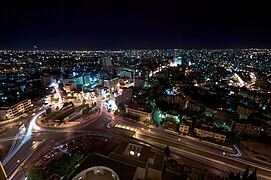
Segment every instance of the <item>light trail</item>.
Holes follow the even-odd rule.
[[[19,170],[18,167],[22,165],[20,164],[24,164],[24,163],[31,155],[32,154],[33,154],[35,149],[45,141],[45,140],[41,141],[38,141],[33,144],[32,145],[30,149],[26,151],[26,153],[19,159],[18,159],[17,163],[13,165],[13,166],[8,174],[9,179],[13,179],[14,176],[17,172]]]
[[[229,155],[234,157],[238,157],[242,156],[242,154],[241,150],[236,146],[238,145],[234,145],[234,147],[237,151],[237,154],[229,154]]]
[[[53,139],[51,142],[46,145],[33,157],[29,160],[28,164],[31,163],[32,163],[33,159],[34,159],[39,155],[43,153],[47,148],[51,146],[51,145],[54,141]],[[44,141],[45,141],[45,140],[44,139]]]
[[[24,137],[20,137],[16,136],[14,137],[9,137],[0,139],[0,142],[12,141],[13,140],[21,139]],[[14,145],[13,144],[16,144],[16,141],[13,141],[13,143],[11,147],[10,150]]]
[[[191,155],[191,156],[196,157],[201,159],[210,161],[216,163],[228,166],[229,167],[237,170],[241,172],[245,171],[244,170],[244,169],[233,165],[222,161],[220,160],[213,159],[199,154],[183,150],[178,148],[172,147],[169,148],[175,151],[175,152],[179,152]],[[270,176],[266,176],[258,173],[258,175],[256,175],[262,179],[270,180]],[[248,162],[249,165],[253,165],[256,167],[260,168],[257,166],[256,166],[253,164],[255,163]],[[271,172],[271,170],[266,168],[262,168],[261,166],[261,168],[267,171]],[[165,148],[165,145],[157,144],[157,145],[162,147]],[[227,158],[226,156],[225,158]]]
[[[271,168],[264,166],[261,165],[256,163],[244,160],[239,158],[237,159],[230,157],[217,154],[208,152],[211,154],[223,157],[223,158],[234,161],[245,164],[243,165],[248,165],[253,166],[266,171],[271,172]],[[211,161],[222,164],[219,160],[204,156],[199,154],[184,150],[178,148],[172,147],[183,153],[186,153],[191,155],[194,156]],[[151,137],[153,139],[160,139],[156,137],[148,134],[142,134],[141,132],[141,137],[142,135],[144,136]],[[243,171],[243,169],[238,167],[227,164],[228,167],[235,168],[239,170]],[[165,147],[165,146],[160,143],[153,141],[150,142],[150,144],[156,143],[157,145]],[[146,139],[147,138],[141,138],[137,136],[137,138],[143,141],[147,142]],[[267,179],[268,179],[267,176],[262,175],[261,177]],[[236,148],[238,149],[237,145]],[[201,151],[203,151],[202,148]]]
[[[24,137],[24,138],[21,143],[17,146],[15,150],[10,153],[9,156],[7,156],[3,162],[4,167],[12,158],[22,147],[27,141],[29,141],[32,135],[32,132],[35,126],[36,128],[37,124],[36,126],[36,121],[38,117],[38,116],[45,112],[45,110],[43,110],[38,113],[31,119],[30,124],[27,131],[25,136]]]
[[[63,101],[62,102],[62,98],[58,88],[58,84],[56,83],[51,83],[50,87],[53,87],[54,88],[56,92],[58,97],[58,102],[53,106],[61,105]]]
[[[31,120],[27,130],[26,134],[23,139],[21,143],[17,146],[15,150],[14,150],[7,156],[3,162],[4,167],[13,157],[22,147],[25,144],[31,139],[33,132],[34,129],[38,130],[42,130],[41,129],[37,124],[36,122],[38,117],[42,114],[46,112],[46,110],[45,109],[34,115],[34,116]],[[58,88],[58,84],[54,83],[51,84],[51,85],[55,90],[59,98],[58,101],[58,103],[53,106],[61,105],[62,103],[62,98],[59,92]]]

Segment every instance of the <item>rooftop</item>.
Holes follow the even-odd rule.
[[[91,167],[98,166],[103,166],[107,167],[111,169],[118,175],[121,180],[129,179],[133,179],[135,173],[137,168],[133,166],[126,163],[109,158],[105,156],[93,153],[91,153],[86,157],[78,168],[72,173],[68,179],[69,180],[73,179],[73,177],[74,177],[81,172]],[[125,172],[124,170],[125,168]]]
[[[149,156],[151,151],[151,147],[135,144],[126,142],[122,142],[114,151],[110,153],[109,157],[116,160],[138,167],[142,167],[145,168],[148,161]],[[140,156],[136,156],[130,155],[130,153],[131,152],[127,151],[127,147],[129,147],[130,146],[139,146],[140,150]]]

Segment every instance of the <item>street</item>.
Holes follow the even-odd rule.
[[[51,128],[39,127],[36,123],[38,116],[42,114],[46,110],[41,110],[31,117],[30,121],[28,117],[23,121],[26,125],[25,132],[19,132],[18,127],[2,133],[0,136],[1,145],[5,144],[5,148],[10,146],[10,150],[4,148],[5,156],[2,162],[9,178],[12,179],[20,179],[24,176],[26,167],[31,164],[36,162],[41,158],[49,151],[53,148],[71,139],[85,135],[100,136],[107,138],[111,138],[136,142],[137,143],[143,143],[157,149],[163,150],[166,145],[169,145],[172,152],[171,156],[175,159],[197,166],[204,167],[217,175],[226,176],[231,171],[236,173],[243,172],[248,165],[258,168],[257,174],[262,179],[269,179],[271,176],[271,168],[270,164],[264,163],[249,159],[241,154],[235,149],[232,151],[191,139],[167,132],[158,128],[151,127],[147,127],[135,121],[128,121],[123,118],[114,116],[101,108],[97,116],[87,122],[81,124],[74,127],[58,128]],[[117,123],[122,124],[136,128],[137,130],[133,136],[125,130],[113,127]]]

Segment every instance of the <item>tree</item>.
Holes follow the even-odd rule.
[[[22,165],[21,167],[20,165],[19,170],[23,172],[24,179],[26,177],[25,173],[25,169]]]
[[[230,180],[240,180],[240,173],[236,174],[233,172],[231,170],[228,176]]]
[[[89,137],[84,136],[81,140],[83,151],[83,152],[87,153],[89,150],[91,146],[91,141]]]
[[[228,176],[229,178],[229,180],[241,180],[239,179],[244,180],[257,180],[257,178],[256,174],[257,168],[255,168],[253,172],[249,175],[249,166],[248,166],[245,171],[244,171],[242,175],[242,179],[240,178],[241,174],[241,173],[234,174],[233,172],[230,172]]]
[[[51,112],[51,108],[47,108],[46,110],[46,114],[50,114]]]
[[[82,114],[85,115],[86,115],[90,114],[90,110],[91,110],[88,104],[86,104],[86,107],[82,110]]]
[[[164,152],[167,157],[167,160],[169,158],[170,154],[170,149],[168,145],[167,145],[164,150]]]
[[[249,166],[248,166],[245,171],[244,171],[242,176],[242,180],[246,180],[249,174]]]
[[[83,109],[82,112],[83,115],[87,115],[87,113],[86,109]]]
[[[241,179],[240,175],[242,174],[240,172],[236,174],[235,177],[236,180],[240,180]]]
[[[250,180],[257,180],[257,175],[256,177],[257,170],[257,166],[252,173],[251,173],[247,179]]]
[[[41,180],[45,179],[44,177],[41,169],[35,165],[30,165],[30,167],[28,169],[28,176],[29,180],[37,180],[37,179]]]

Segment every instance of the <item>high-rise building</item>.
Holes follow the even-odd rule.
[[[103,57],[102,57],[101,61],[102,69],[105,70],[109,70],[112,66],[112,58],[107,56]]]

